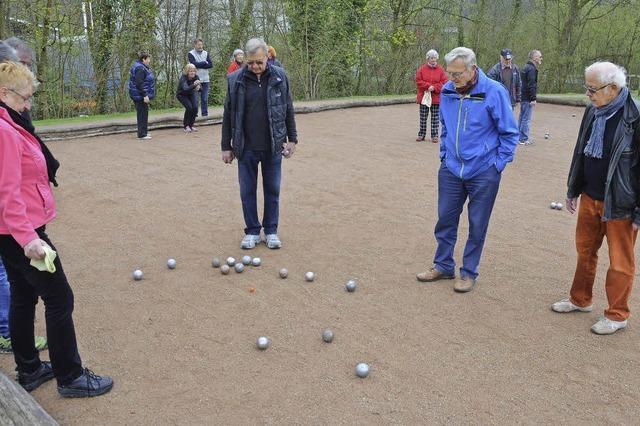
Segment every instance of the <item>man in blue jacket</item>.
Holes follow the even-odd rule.
[[[231,73],[227,78],[228,85],[224,108],[221,146],[223,163],[230,164],[237,157],[240,190],[245,226],[245,235],[241,243],[241,249],[251,249],[261,242],[260,231],[264,227],[265,243],[269,249],[279,249],[282,244],[277,234],[279,218],[279,201],[282,157],[288,158],[293,155],[298,141],[291,94],[287,75],[281,67],[267,65],[267,45],[262,39],[250,39],[246,45],[245,66]],[[259,164],[262,171],[264,200],[264,217],[261,225],[257,212],[257,178]]]
[[[470,49],[458,46],[445,56],[446,68],[450,81],[445,84],[441,93],[440,118],[442,125],[440,152],[441,164],[438,174],[438,221],[435,228],[435,236],[438,244],[432,267],[428,271],[417,274],[418,281],[427,282],[455,278],[455,263],[453,255],[457,237],[459,218],[468,197],[469,236],[464,251],[459,279],[455,281],[454,290],[458,292],[470,292],[477,282],[479,265],[488,226],[503,171],[508,163],[512,161],[518,141],[518,130],[512,110],[508,93],[501,84],[490,79],[477,67],[475,53]]]
[[[138,60],[134,62],[130,70],[130,77],[128,86],[130,98],[134,101],[137,114],[137,135],[139,139],[144,140],[152,139],[148,132],[148,121],[149,103],[155,96],[155,81],[154,76],[150,68],[151,56],[145,52],[140,52],[138,56]]]

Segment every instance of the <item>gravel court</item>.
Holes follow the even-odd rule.
[[[130,134],[49,143],[62,165],[57,189],[58,219],[48,228],[76,294],[75,320],[83,362],[97,372],[114,376],[114,390],[104,397],[74,401],[61,399],[50,382],[32,394],[60,424],[240,424],[267,423],[351,424],[612,422],[633,424],[639,413],[638,349],[640,341],[634,315],[627,330],[608,337],[593,336],[588,329],[605,308],[604,277],[608,263],[605,244],[601,250],[593,313],[560,316],[549,311],[549,304],[567,294],[575,265],[575,216],[549,209],[550,201],[564,201],[566,175],[582,112],[580,108],[541,104],[536,106],[532,127],[533,146],[520,147],[504,175],[485,246],[478,288],[468,295],[453,294],[451,281],[432,284],[416,283],[415,274],[430,264],[435,246],[438,145],[414,142],[418,115],[417,104],[330,111],[297,116],[301,143],[293,159],[284,161],[281,206],[281,250],[271,252],[263,244],[249,254],[263,258],[262,266],[224,276],[210,266],[213,256],[241,258],[242,217],[235,166],[222,165],[219,152],[220,126],[201,127],[198,134],[185,135],[179,130],[154,131],[152,141],[140,142]],[[370,377],[359,380],[353,370],[360,361],[371,364]],[[461,219],[457,261],[468,230],[465,210]],[[273,342],[267,351],[255,350],[255,339],[266,334]],[[0,370],[13,377],[12,357],[2,356]],[[336,334],[332,344],[322,343],[321,332],[328,327]],[[343,286],[350,277],[359,280],[356,293],[347,293]],[[145,272],[144,280],[135,283],[130,276],[137,267]],[[640,308],[636,289],[630,300],[633,314]],[[37,330],[43,334],[43,313],[39,304]],[[314,283],[304,282],[305,271],[317,272]],[[165,268],[169,256],[178,260],[175,271]],[[277,276],[281,267],[290,269],[286,281]]]

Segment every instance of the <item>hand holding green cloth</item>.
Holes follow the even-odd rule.
[[[47,271],[53,274],[56,270],[54,263],[57,253],[47,245],[43,245],[45,253],[45,257],[40,260],[36,260],[32,259],[30,264],[36,268],[41,271]]]

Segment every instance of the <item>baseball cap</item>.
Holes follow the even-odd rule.
[[[512,59],[512,53],[510,49],[506,48],[505,48],[501,50],[501,56],[506,59]]]

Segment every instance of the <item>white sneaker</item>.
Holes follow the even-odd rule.
[[[621,321],[614,321],[604,317],[601,319],[591,327],[591,331],[596,334],[601,335],[608,335],[612,334],[621,329],[625,328],[627,325],[627,320]]]
[[[593,308],[593,304],[586,307],[580,307],[574,304],[568,299],[563,299],[563,300],[556,302],[551,305],[551,309],[556,312],[560,313],[564,313],[576,311],[585,312],[591,312]]]
[[[277,235],[278,234],[267,234],[265,235],[266,243],[267,247],[270,249],[277,249],[281,248],[282,244]]]
[[[246,250],[255,248],[256,244],[259,244],[261,240],[259,235],[246,234],[241,243],[241,249],[245,249]]]
[[[148,134],[140,138],[137,139],[141,140],[148,140],[152,139],[151,135]]]

